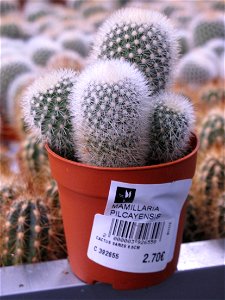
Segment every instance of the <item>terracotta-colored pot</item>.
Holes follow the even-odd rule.
[[[50,165],[52,173],[58,184],[61,206],[69,259],[72,271],[83,281],[90,284],[98,281],[111,284],[115,289],[133,289],[146,287],[158,284],[173,274],[176,269],[177,265],[184,224],[187,201],[184,201],[179,218],[179,222],[173,258],[162,271],[146,273],[139,273],[119,271],[99,264],[88,258],[87,254],[94,218],[96,214],[104,214],[110,187],[112,181],[116,181],[137,184],[156,184],[169,183],[180,180],[186,179],[190,179],[194,176],[197,156],[197,152],[199,145],[198,139],[194,133],[191,143],[192,149],[190,154],[178,160],[168,163],[152,166],[121,168],[108,168],[91,166],[67,160],[56,154],[46,145],[49,157]]]

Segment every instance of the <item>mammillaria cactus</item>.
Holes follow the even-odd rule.
[[[205,46],[212,50],[213,52],[214,50],[214,53],[220,57],[221,55],[225,50],[225,44],[224,39],[219,39],[219,38],[217,39],[213,39],[208,42],[207,42]]]
[[[41,37],[38,37],[31,39],[28,44],[28,51],[30,55],[32,61],[37,65],[41,66],[45,66],[50,58],[56,53],[60,50],[60,46],[55,42],[47,38]]]
[[[28,60],[20,56],[14,56],[16,57],[11,57],[2,63],[0,70],[1,70],[0,85],[0,97],[1,101],[0,104],[2,112],[3,113],[5,113],[7,108],[7,93],[10,86],[16,78],[17,78],[23,74],[29,72],[33,69],[33,67],[32,63]]]
[[[31,27],[30,29],[27,25],[27,24],[21,21],[18,21],[18,18],[21,16],[17,15],[19,16],[7,16],[3,18],[2,18],[0,26],[0,33],[1,37],[7,37],[13,39],[19,39],[26,40],[31,37],[32,33]]]
[[[198,180],[198,195],[200,203],[202,213],[201,214],[201,223],[204,230],[206,239],[213,238],[218,238],[217,232],[218,228],[218,213],[220,213],[220,209],[218,205],[218,200],[224,190],[225,176],[225,168],[223,156],[219,157],[217,153],[212,152],[205,158],[199,167],[199,171],[197,172],[196,177]],[[217,222],[215,224],[215,217],[217,218]]]
[[[148,132],[149,128],[148,123],[148,117],[151,106],[151,102],[148,96],[149,92],[146,80],[144,76],[141,72],[128,62],[118,60],[98,61],[89,67],[80,75],[71,97],[77,101],[71,101],[71,108],[74,114],[73,122],[74,132],[74,139],[76,146],[78,159],[84,163],[92,165],[111,167],[117,167],[140,166],[145,164],[147,158],[149,141]]]
[[[100,28],[97,34],[92,55],[92,59],[104,59],[119,58],[124,59],[136,64],[136,65],[147,77],[151,85],[151,89],[153,93],[159,92],[159,91],[168,87],[172,80],[172,70],[177,59],[178,47],[175,31],[167,18],[160,13],[153,11],[135,8],[125,8],[114,13],[111,17],[106,20]]]
[[[211,53],[211,58],[204,50],[193,50],[182,57],[176,67],[176,76],[177,80],[182,84],[186,84],[192,87],[197,87],[201,86],[218,77],[218,71],[217,58],[212,61],[213,53]]]
[[[66,51],[61,51],[58,53],[57,53],[50,58],[48,62],[47,67],[51,69],[55,69],[69,68],[76,71],[80,72],[84,67],[85,66],[85,62],[84,60],[79,54],[69,50],[64,50]]]
[[[38,78],[30,85],[25,94],[22,105],[23,114],[25,118],[25,122],[32,131],[36,133],[39,138],[48,143],[51,149],[60,155],[69,159],[74,159],[75,155],[72,134],[71,114],[68,109],[70,98],[71,90],[77,79],[77,72],[70,70],[61,70],[53,71]]]
[[[65,49],[71,50],[77,53],[83,57],[87,57],[90,51],[91,47],[92,40],[90,36],[81,32],[76,31],[72,30],[74,31],[66,31],[61,34],[58,40],[59,44]]]
[[[207,106],[207,108],[210,106],[216,106],[214,105],[220,106],[225,100],[225,88],[221,85],[217,85],[209,83],[209,84],[203,86],[201,90],[200,88],[199,95],[199,99],[202,104]]]
[[[5,221],[1,235],[3,243],[1,246],[1,265],[10,265],[48,260],[52,259],[52,254],[54,255],[53,259],[57,258],[57,248],[60,254],[62,253],[60,242],[61,237],[57,232],[57,227],[55,227],[55,220],[46,204],[38,197],[32,197],[28,195],[24,195],[14,201],[6,214]]]
[[[198,17],[193,20],[192,28],[193,36],[193,46],[195,47],[204,45],[207,42],[212,39],[216,38],[220,38],[224,39],[225,37],[225,23],[223,15],[217,14],[211,16],[205,15],[203,15]]]
[[[190,101],[185,97],[181,95],[168,92],[163,92],[160,94],[156,95],[152,111],[150,115],[150,129],[149,158],[152,163],[161,163],[175,160],[184,156],[189,150],[190,144],[190,140],[194,127],[195,120],[193,107]]]
[[[9,0],[1,0],[0,3],[0,13],[2,16],[16,11],[18,8],[17,2]]]
[[[224,110],[214,109],[207,114],[203,120],[201,125],[200,126],[200,137],[201,149],[204,150],[208,150],[213,146],[223,147],[224,143],[225,131],[225,123]]]
[[[49,165],[48,160],[47,152],[44,147],[43,143],[37,140],[36,136],[33,134],[29,134],[21,144],[18,153],[18,157],[20,169],[29,182],[31,181],[32,185],[35,185],[35,189],[41,192],[45,189],[46,182],[51,178]]]

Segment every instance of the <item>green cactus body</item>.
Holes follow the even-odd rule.
[[[71,101],[72,110],[75,116],[73,120],[74,130],[74,137],[77,149],[77,154],[80,161],[86,164],[109,167],[117,167],[138,166],[146,164],[148,148],[148,116],[151,105],[148,95],[149,91],[143,74],[127,62],[122,62],[119,60],[113,60],[109,61],[99,61],[85,70],[81,75],[74,90],[74,98],[78,101]]]
[[[173,66],[177,57],[177,42],[174,33],[174,31],[166,17],[159,13],[148,11],[147,10],[126,8],[120,10],[111,16],[102,26],[99,30],[94,45],[93,58],[110,59],[115,58],[119,58],[127,60],[136,65],[146,76],[150,83],[154,93],[166,88],[171,82],[172,75],[171,74]]]
[[[219,146],[223,146],[225,141],[225,119],[223,113],[217,112],[213,112],[212,110],[212,112],[208,114],[201,125],[200,136],[200,142],[202,150],[208,150],[213,146],[217,145]]]
[[[68,109],[71,90],[76,81],[77,74],[71,70],[58,70],[37,79],[28,89],[23,101],[22,106],[26,124],[36,133],[39,138],[48,143],[52,150],[62,156],[73,160],[75,156],[74,143],[73,144],[72,132],[71,115]]]
[[[165,92],[156,96],[154,107],[150,116],[150,128],[149,159],[151,164],[160,163],[171,161],[175,160],[184,156],[189,150],[190,145],[189,145],[191,134],[194,125],[194,115],[193,108],[190,102],[183,96]]]
[[[219,207],[218,203],[218,199],[225,188],[224,184],[225,180],[225,167],[223,159],[219,159],[214,156],[210,156],[205,159],[200,167],[200,176],[199,185],[201,201],[201,225],[204,231],[205,235],[205,239],[218,238],[218,229],[220,226],[218,223],[219,220],[218,215],[220,216],[221,211],[221,207]]]
[[[9,265],[24,263],[30,263],[44,260],[47,256],[47,249],[49,242],[49,236],[48,232],[51,226],[51,222],[48,209],[40,199],[34,201],[21,199],[19,200],[14,201],[6,217],[6,222],[3,231],[3,239],[2,260],[2,264],[6,266]]]
[[[204,45],[207,42],[212,39],[216,38],[220,38],[224,39],[225,37],[225,23],[223,18],[215,17],[214,19],[200,18],[199,20],[195,20],[195,23],[193,27],[193,43],[195,47]]]

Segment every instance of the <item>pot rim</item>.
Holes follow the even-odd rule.
[[[110,167],[94,166],[74,161],[66,159],[67,158],[62,157],[54,152],[54,151],[50,149],[49,145],[46,142],[45,146],[46,150],[54,157],[64,162],[65,163],[71,164],[82,168],[86,168],[98,170],[111,171],[109,172],[116,171],[128,171],[152,169],[157,169],[175,165],[180,163],[183,161],[187,160],[191,157],[195,155],[199,148],[200,144],[199,138],[197,136],[193,131],[191,139],[193,141],[194,139],[194,143],[192,142],[194,144],[193,148],[191,152],[185,156],[179,159],[173,161],[160,164],[152,165],[141,166],[131,167]]]

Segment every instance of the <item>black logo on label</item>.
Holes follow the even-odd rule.
[[[117,187],[115,199],[114,203],[132,203],[134,199],[136,191],[136,189],[127,188],[121,187]]]

